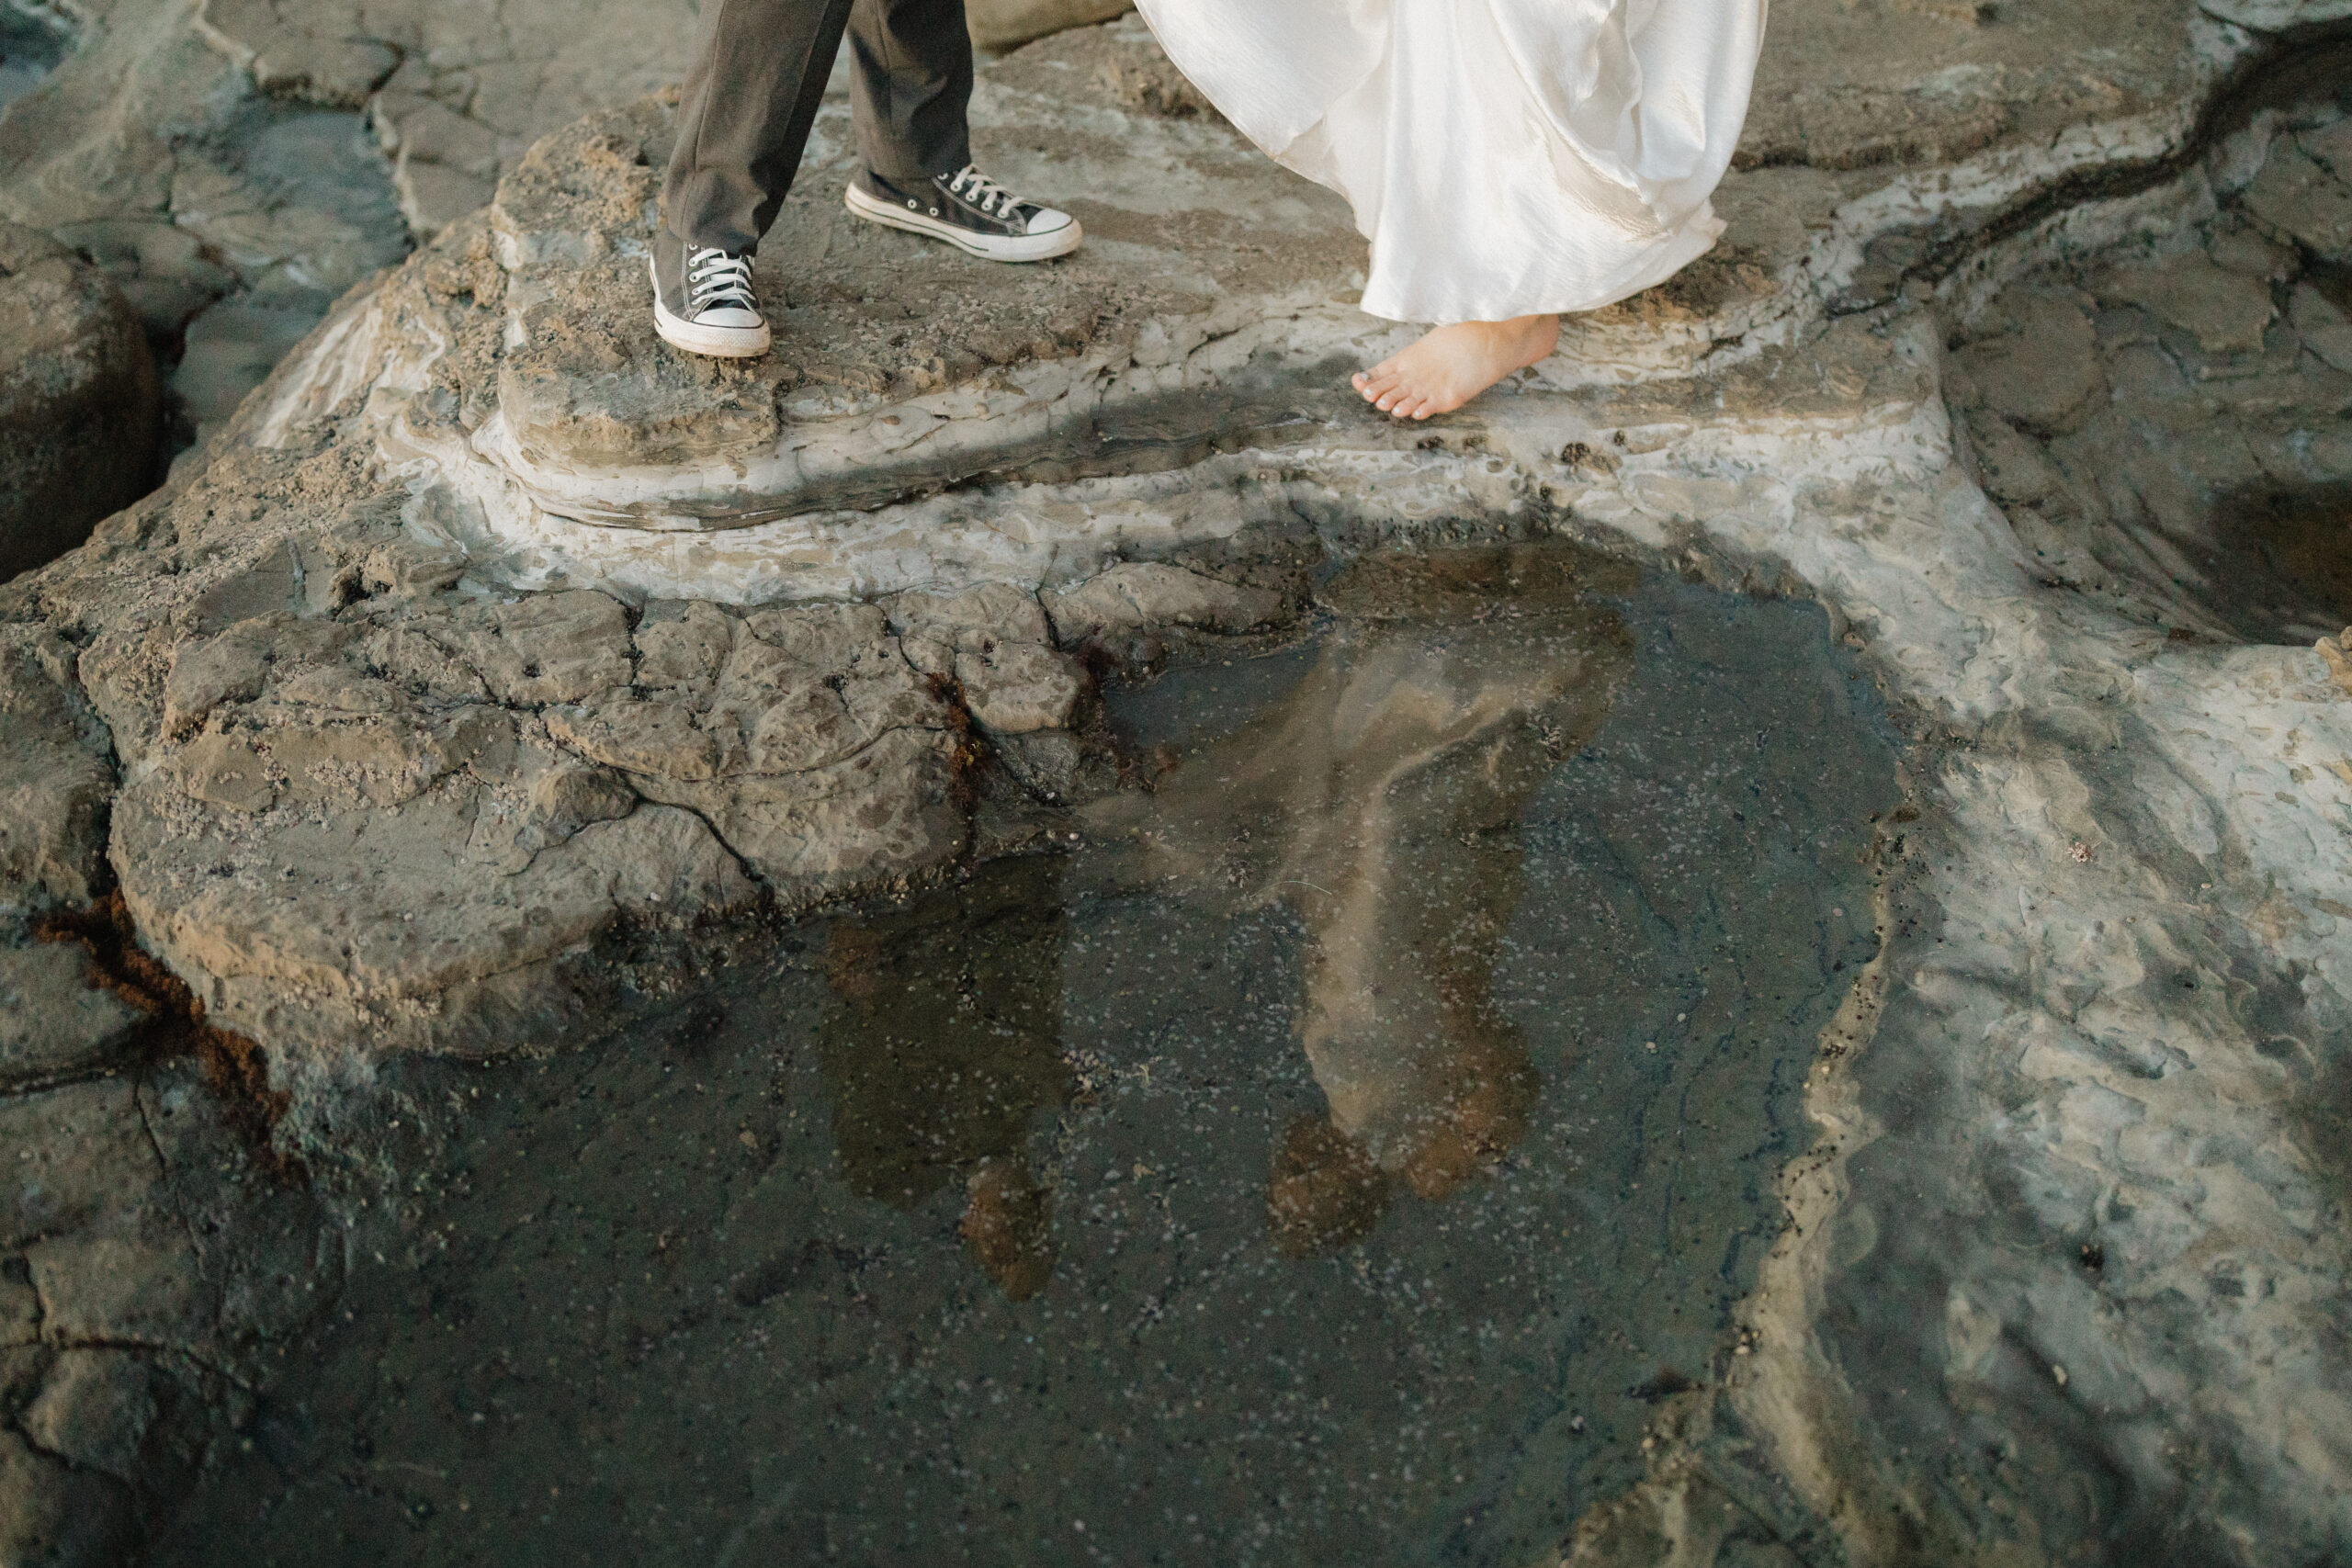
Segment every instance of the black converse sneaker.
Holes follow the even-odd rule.
[[[767,353],[771,340],[770,328],[760,313],[752,288],[752,254],[689,245],[664,230],[656,238],[650,263],[654,286],[656,330],[665,342],[692,354],[725,357],[752,357]]]
[[[943,240],[984,259],[1006,262],[1031,262],[1063,255],[1078,248],[1084,237],[1079,221],[1069,214],[1015,197],[968,164],[955,174],[935,175],[923,187],[901,187],[866,170],[853,178],[844,198],[850,212],[874,222]]]

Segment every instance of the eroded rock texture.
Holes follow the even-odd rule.
[[[686,4],[548,7],[522,0],[487,6],[435,0],[291,6],[266,0],[211,0],[195,6],[139,0],[72,6],[69,28],[32,27],[42,43],[64,30],[67,57],[44,77],[28,73],[0,130],[0,219],[41,230],[96,262],[133,305],[163,360],[181,437],[207,438],[344,291],[490,200],[498,181],[539,138],[594,108],[628,101],[675,82],[684,71],[695,11]],[[1123,4],[978,0],[971,22],[983,46],[998,50],[1118,14]]]
[[[0,1247],[1,1510],[25,1554],[97,1560],[171,1498],[269,1384],[256,1348],[334,1292],[347,1258],[269,1152],[334,1156],[359,1195],[403,1172],[368,1075],[392,1051],[509,1054],[581,1038],[782,919],[1080,831],[1072,806],[1138,784],[1089,727],[1102,674],[1258,649],[1305,613],[1322,569],[1377,550],[1564,532],[1677,570],[1823,604],[1909,728],[1909,804],[1880,827],[1883,939],[1804,1086],[1817,1144],[1781,1180],[1792,1221],[1708,1362],[1646,1383],[1648,1480],[1562,1540],[1572,1562],[2330,1561],[2352,1551],[2341,1301],[2352,719],[2344,651],[2346,115],[2321,11],[2109,6],[2098,27],[1979,7],[1784,7],[1719,251],[1661,290],[1569,324],[1560,355],[1448,420],[1401,431],[1354,400],[1342,372],[1402,335],[1352,310],[1361,246],[1336,204],[1243,148],[1126,20],[1057,35],[989,67],[977,107],[990,167],[1080,212],[1093,243],[1054,267],[999,270],[842,217],[846,115],[833,105],[762,271],[779,348],[750,366],[686,361],[658,347],[642,313],[642,249],[670,110],[646,96],[532,141],[476,122],[490,45],[256,11],[190,35],[94,31],[118,74],[186,91],[224,68],[346,106],[378,92],[414,217],[439,168],[452,195],[419,254],[337,307],[174,484],[0,595],[1,845],[12,994],[57,999],[0,1041],[16,1146],[52,1165]],[[124,265],[254,209],[187,146],[128,140],[77,193],[47,161],[12,163],[0,199],[142,212]],[[200,1002],[213,1055],[141,1055],[154,1023],[71,949],[30,938],[114,890],[143,944]],[[96,91],[68,66],[26,105]],[[246,1062],[210,1097],[188,1062]],[[191,298],[153,290],[150,329]]]

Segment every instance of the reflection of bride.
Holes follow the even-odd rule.
[[[1367,1231],[1397,1178],[1426,1198],[1441,1198],[1517,1140],[1537,1082],[1523,1044],[1489,994],[1497,946],[1518,902],[1521,856],[1513,829],[1528,797],[1563,756],[1596,729],[1627,661],[1627,640],[1612,614],[1582,603],[1565,552],[1521,547],[1419,559],[1378,557],[1352,567],[1325,594],[1340,616],[1309,672],[1276,705],[1182,763],[1148,804],[1121,796],[1096,808],[1100,827],[1130,829],[1143,842],[1146,870],[1210,894],[1231,887],[1249,902],[1287,901],[1298,910],[1310,942],[1299,1033],[1330,1113],[1294,1124],[1276,1152],[1270,1207],[1277,1239],[1294,1253],[1318,1252]]]
[[[1364,398],[1400,418],[1443,412],[1554,350],[1560,312],[1593,310],[1661,282],[1709,248],[1721,230],[1708,198],[1728,165],[1746,112],[1765,19],[1766,0],[1137,0],[1169,57],[1242,132],[1281,163],[1347,197],[1371,251],[1363,310],[1392,320],[1448,322],[1354,380]]]

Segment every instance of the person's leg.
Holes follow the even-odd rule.
[[[975,63],[962,0],[855,0],[848,23],[854,61],[853,106],[861,151],[871,172],[895,186],[923,188],[934,175],[954,175],[971,161],[967,116]]]
[[[738,253],[752,251],[775,217],[796,175],[854,0],[704,0],[692,71],[683,90],[676,146],[668,168],[662,199],[665,231],[686,245]]]
[[[1002,262],[1034,262],[1067,254],[1082,243],[1082,230],[1071,215],[1018,197],[973,169],[967,114],[975,74],[963,0],[855,0],[849,28],[854,65],[854,109],[865,169],[854,177],[844,197],[850,211],[871,221],[946,242],[974,255]]]

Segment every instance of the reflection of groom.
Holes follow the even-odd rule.
[[[770,333],[752,290],[751,257],[790,188],[845,30],[853,50],[854,113],[862,164],[845,196],[850,211],[872,221],[936,238],[985,259],[1022,263],[1066,254],[1083,238],[1079,224],[1066,213],[1022,200],[980,173],[971,160],[967,113],[973,85],[973,55],[961,0],[704,0],[692,70],[685,82],[652,262],[658,332],[674,346],[698,354],[743,357],[766,352]]]
[[[1174,876],[1196,897],[1237,891],[1246,902],[1292,904],[1309,941],[1298,1033],[1329,1113],[1292,1122],[1274,1150],[1267,1208],[1276,1243],[1295,1256],[1329,1251],[1369,1231],[1401,1183],[1424,1198],[1442,1199],[1518,1141],[1539,1083],[1526,1043],[1492,995],[1495,963],[1521,893],[1522,852],[1515,829],[1528,799],[1602,721],[1632,654],[1618,615],[1587,595],[1630,586],[1629,579],[1556,547],[1512,547],[1414,558],[1369,555],[1324,585],[1317,597],[1338,617],[1312,667],[1285,696],[1199,751],[1145,800],[1115,795],[1089,809],[1098,832],[1139,840],[1145,876]]]

